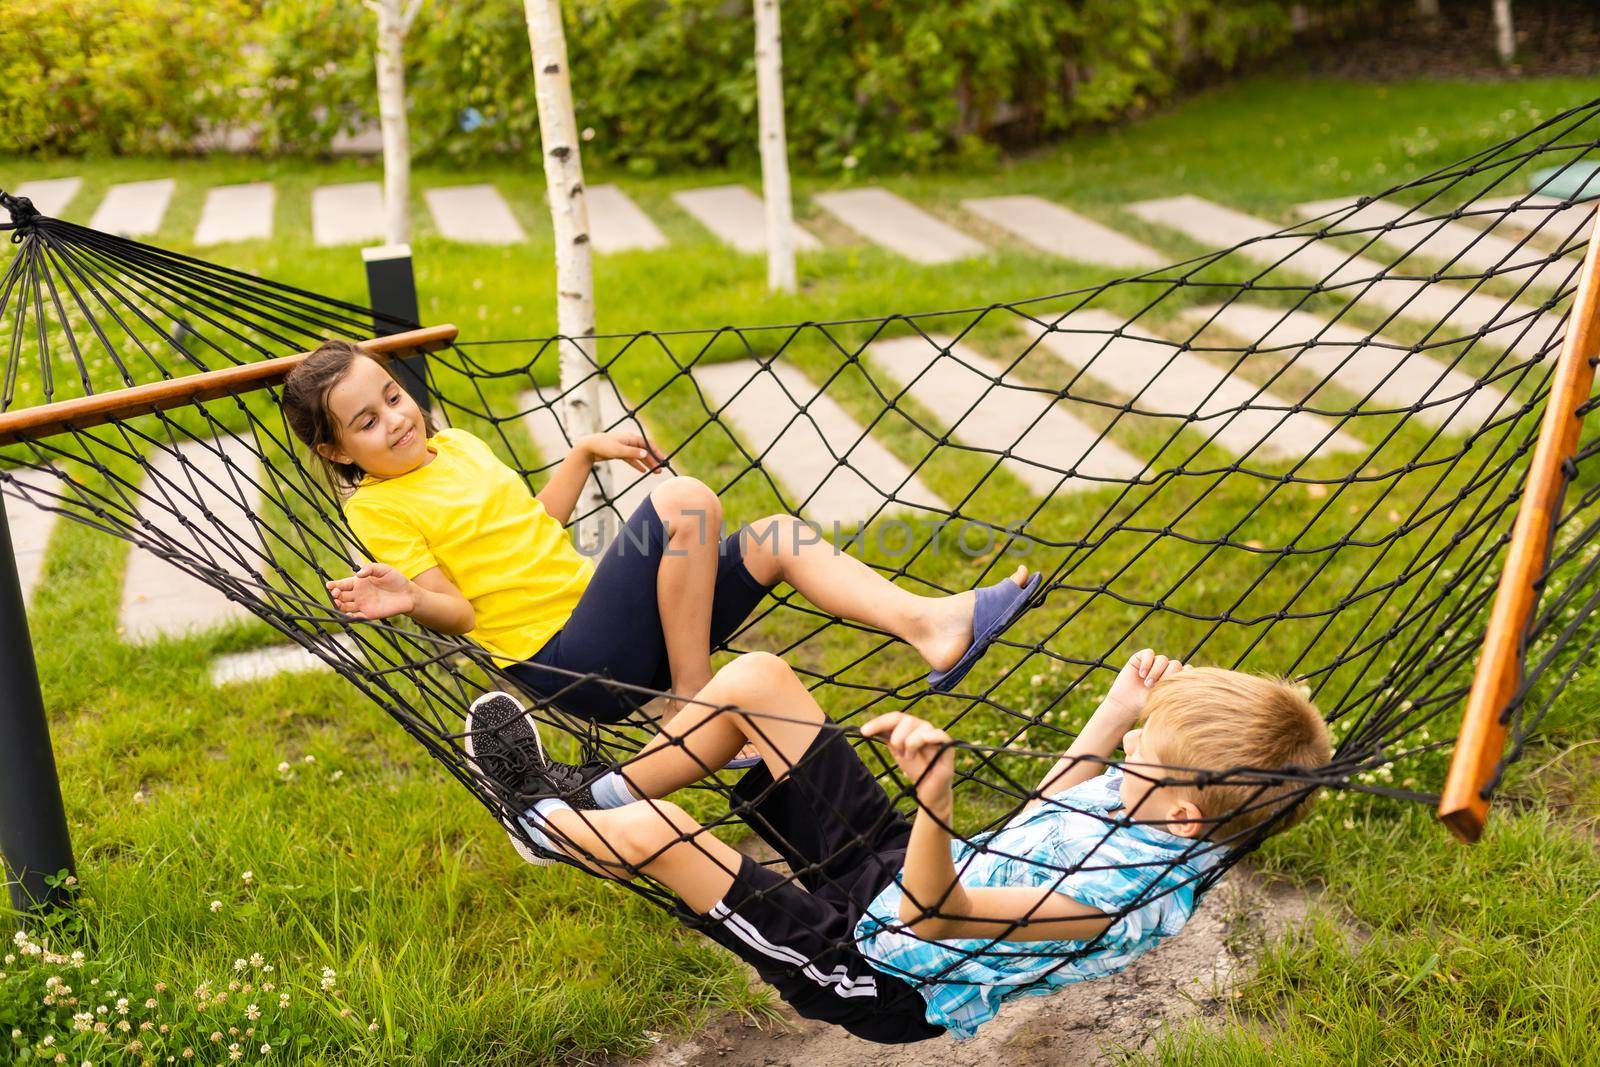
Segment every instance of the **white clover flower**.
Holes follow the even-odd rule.
[[[372,1020],[367,1027],[368,1033],[375,1033],[379,1029],[376,1020]]]
[[[272,1048],[270,1043],[263,1043],[260,1049],[260,1051],[263,1055],[270,1054]]]
[[[242,1049],[238,1043],[233,1043],[229,1045],[228,1055],[230,1060],[235,1061],[242,1059],[244,1054]]]
[[[55,1036],[47,1033],[40,1043],[43,1046],[48,1047],[54,1045],[55,1041]]]
[[[281,1009],[288,1006],[290,1002],[290,995],[287,993],[281,993],[279,996],[279,1005]]]
[[[210,1036],[210,1040],[214,1042],[220,1042],[223,1036],[220,1032],[214,1031]]]
[[[116,1010],[119,1015],[127,1015],[129,1008],[129,1000],[125,997],[121,997],[116,1000],[115,1005]]]
[[[223,906],[222,902],[219,900],[214,900],[209,903],[209,908],[212,913],[220,912]]]
[[[247,885],[252,883],[254,876],[252,870],[247,870],[242,872],[241,879]]]
[[[70,955],[70,960],[73,966],[80,967],[84,964],[86,958],[84,952],[80,950],[74,950]]]
[[[141,790],[136,790],[132,797],[133,802],[141,804],[146,802],[146,794]]]
[[[245,1012],[246,1016],[251,1022],[258,1021],[262,1015],[261,1010],[257,1004],[251,1002],[247,1007]]]
[[[243,971],[248,964],[248,961],[243,958],[236,958],[233,964],[233,969],[236,971]]]
[[[1042,674],[1033,674],[1030,679],[1030,685],[1034,687],[1038,687],[1043,685],[1045,681],[1045,676]]]
[[[157,1006],[157,1002],[155,998],[151,997],[146,999],[144,1006],[147,1009],[152,1009]]]
[[[336,972],[330,967],[323,967],[320,984],[322,989],[326,991],[332,990],[336,983]]]
[[[115,1028],[121,1032],[126,1033],[131,1032],[132,1028],[131,1023],[126,1019],[122,1019],[117,1021]]]
[[[261,969],[265,961],[261,953],[257,952],[251,954],[249,959],[252,967],[256,969]]]
[[[315,755],[307,753],[303,758],[302,762],[306,764],[314,764],[316,761]]]
[[[342,769],[333,771],[329,776],[329,782],[335,782],[341,780],[344,775],[344,771]]]

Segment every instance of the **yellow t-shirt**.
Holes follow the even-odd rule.
[[[399,569],[408,579],[437,566],[473,605],[477,625],[468,635],[503,664],[528,659],[565,625],[586,587],[595,567],[572,546],[562,525],[549,515],[516,472],[499,460],[483,442],[463,429],[441,429],[428,440],[435,459],[414,471],[389,479],[366,478],[343,506],[348,523],[374,559]]]

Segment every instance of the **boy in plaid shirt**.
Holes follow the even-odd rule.
[[[467,720],[469,756],[518,812],[512,840],[533,863],[561,859],[620,880],[645,874],[678,894],[682,920],[741,956],[803,1016],[833,1022],[862,1039],[901,1044],[948,1033],[969,1037],[1011,995],[1034,994],[1115,972],[1182,927],[1193,910],[1198,884],[1234,843],[1292,824],[1307,787],[1259,776],[1252,781],[1200,784],[1194,770],[1310,771],[1332,758],[1327,727],[1314,705],[1284,681],[1223,670],[1191,668],[1146,649],[1132,657],[1091,719],[1022,809],[1001,828],[968,841],[952,837],[953,741],[929,722],[898,712],[875,717],[860,732],[885,744],[917,792],[915,820],[902,816],[839,729],[833,729],[803,683],[780,658],[756,652],[733,661],[637,756],[619,767],[572,767],[544,757],[533,718],[508,694],[491,693],[475,702]],[[766,758],[734,786],[738,814],[785,859],[795,877],[787,879],[718,840],[665,796],[722,766],[748,742]],[[1106,764],[1120,744],[1125,771]]]

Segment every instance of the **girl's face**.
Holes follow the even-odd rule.
[[[392,478],[422,467],[433,457],[428,449],[425,422],[421,408],[378,362],[365,357],[354,360],[344,377],[328,391],[325,403],[336,434],[336,443],[319,445],[317,450],[334,462],[355,464],[372,477]]]

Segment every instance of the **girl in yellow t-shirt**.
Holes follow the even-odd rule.
[[[563,528],[596,461],[621,461],[644,473],[656,470],[663,460],[648,442],[637,434],[610,432],[580,438],[537,495],[475,436],[455,428],[439,430],[378,360],[347,341],[328,341],[297,366],[284,382],[283,408],[291,429],[323,460],[336,487],[345,493],[345,519],[373,561],[328,585],[336,607],[351,617],[376,620],[404,614],[435,631],[473,638],[531,693],[589,721],[616,723],[649,699],[649,695],[581,677],[600,674],[629,687],[692,696],[711,679],[711,651],[729,638],[776,583],[787,582],[822,611],[886,631],[912,644],[933,669],[930,685],[952,688],[1023,605],[1039,581],[1023,568],[993,586],[943,597],[913,595],[817,537],[793,516],[772,515],[724,538],[717,495],[692,477],[662,478],[595,565],[575,551]]]

